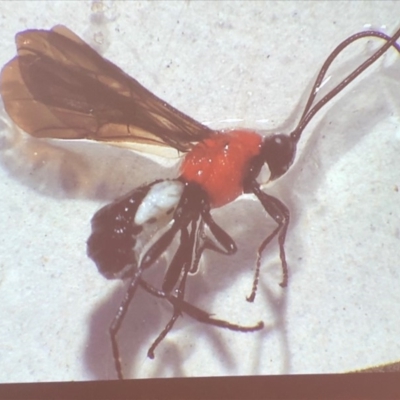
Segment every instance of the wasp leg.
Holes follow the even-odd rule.
[[[181,308],[174,305],[173,307],[174,311],[172,316],[167,324],[158,336],[154,341],[150,347],[147,354],[149,358],[154,359],[154,352],[156,348],[167,335],[174,325],[179,316],[181,316]],[[189,270],[185,270],[184,275],[177,290],[178,294],[178,298],[183,298],[186,282],[186,278]],[[156,294],[153,291],[149,290],[150,285],[149,285],[141,279],[141,286],[154,295]],[[160,293],[165,293],[163,292],[157,292]],[[153,288],[156,290],[158,289]],[[159,296],[162,297],[164,296]]]
[[[210,316],[213,315],[171,294],[166,293],[154,287],[142,279],[141,278],[139,284],[149,293],[157,297],[167,299],[173,306],[178,308],[180,313],[184,313],[188,315],[192,318],[202,323],[219,327],[234,331],[243,332],[252,332],[260,330],[264,327],[264,323],[260,321],[256,324],[252,326],[244,326],[228,322],[229,321],[213,318]]]
[[[286,287],[288,282],[288,269],[284,245],[290,220],[290,213],[288,209],[281,201],[274,197],[269,195],[262,191],[257,182],[254,181],[251,185],[253,193],[256,195],[265,210],[274,220],[278,225],[276,229],[268,236],[264,240],[259,247],[257,254],[257,260],[255,273],[252,290],[250,296],[246,298],[248,302],[253,302],[255,298],[258,285],[261,263],[261,257],[263,252],[270,242],[278,235],[278,240],[283,276],[282,282],[280,284],[281,287]]]
[[[162,288],[164,293],[172,290],[183,271],[183,275],[180,282],[177,290],[179,298],[183,299],[187,276],[191,266],[194,239],[194,231],[189,235],[186,227],[181,230],[181,241],[178,249],[176,252],[165,276]],[[165,337],[172,328],[181,313],[180,309],[174,305],[174,311],[170,320],[148,350],[148,357],[154,360],[154,350]],[[140,284],[146,289],[143,279]],[[174,286],[170,287],[170,286],[172,281]]]
[[[247,332],[257,331],[264,327],[262,320],[253,326],[247,327],[231,323],[227,321],[211,318],[211,314],[192,305],[184,301],[184,297],[187,277],[191,269],[192,260],[199,259],[205,247],[195,247],[195,243],[198,239],[198,235],[196,221],[192,221],[191,233],[189,235],[186,228],[181,230],[181,243],[167,272],[163,285],[162,290],[159,290],[140,278],[140,285],[147,291],[154,296],[167,299],[173,306],[174,311],[170,320],[148,350],[148,357],[153,359],[155,349],[172,328],[177,319],[183,312],[200,322],[236,331]],[[171,276],[176,276],[177,272],[182,273],[181,279],[177,291],[177,297],[171,294],[172,289],[169,285],[169,282],[176,282],[176,278],[171,278]],[[200,229],[203,227],[200,222]]]
[[[225,254],[229,255],[233,254],[237,251],[237,247],[235,243],[231,237],[215,222],[211,216],[210,211],[210,206],[207,202],[204,206],[201,213],[204,221],[209,228],[211,232],[217,240],[219,244],[224,248],[222,250],[214,245],[213,247],[208,247],[215,251]]]
[[[115,316],[110,326],[109,331],[111,339],[113,356],[117,373],[118,379],[123,379],[122,369],[118,345],[116,337],[131,302],[135,294],[138,282],[144,269],[148,268],[166,249],[172,241],[175,235],[180,230],[183,232],[187,228],[181,226],[188,222],[184,219],[177,219],[172,226],[147,252],[144,256],[131,280],[130,284],[116,315]],[[180,272],[183,267],[181,259],[184,248],[181,245],[174,258],[175,261],[175,258]],[[183,237],[185,236],[182,232]]]
[[[203,228],[202,221],[197,226],[197,222],[192,220],[190,236],[186,228],[181,228],[181,243],[173,259],[167,272],[163,283],[162,290],[157,289],[141,279],[140,284],[145,290],[154,295],[161,298],[166,298],[173,306],[173,315],[163,330],[152,344],[148,351],[148,357],[154,359],[154,351],[172,328],[179,316],[184,312],[193,318],[204,323],[237,331],[248,332],[262,329],[264,325],[261,321],[257,325],[250,327],[245,327],[230,323],[226,321],[211,318],[210,314],[184,301],[184,297],[187,277],[192,268],[192,262],[198,260],[205,248],[204,246],[199,247],[195,245],[199,239],[198,230]],[[236,247],[231,245],[232,239],[224,240],[221,244],[229,255],[229,250]],[[175,284],[179,278],[181,274],[181,279],[178,287],[176,296],[170,294]],[[210,219],[214,224],[210,230],[215,231],[216,224],[212,221],[210,216]],[[221,235],[215,235],[218,240]],[[173,281],[173,286],[170,285]]]
[[[221,254],[230,255],[234,254],[237,250],[236,242],[218,225],[214,221],[210,214],[210,208],[209,204],[205,202],[201,211],[201,217],[196,230],[195,246],[194,247],[195,250],[190,271],[191,274],[195,274],[198,270],[202,252],[207,249]],[[214,240],[205,234],[204,227],[207,226],[214,237]]]
[[[162,287],[162,291],[158,291],[154,287],[155,293],[145,281],[141,281],[143,287],[150,292],[160,297],[167,297],[173,306],[174,310],[173,314],[168,323],[149,349],[148,352],[148,357],[154,359],[154,350],[165,337],[172,328],[177,319],[182,313],[182,308],[187,276],[189,272],[193,273],[197,270],[199,261],[205,248],[229,255],[235,253],[237,249],[236,245],[232,238],[220,227],[215,222],[209,213],[210,207],[208,202],[203,202],[203,206],[201,214],[203,218],[198,221],[194,219],[191,222],[191,231],[189,236],[186,228],[181,228],[181,243],[167,271]],[[236,330],[243,330],[241,326],[224,321],[211,319],[210,315],[196,308],[190,308],[190,304],[186,303],[186,309],[191,310],[188,314],[193,316],[199,321]],[[223,248],[216,246],[204,233],[204,223],[207,225],[217,241]],[[178,281],[181,274],[182,276],[177,290],[178,296],[176,297],[169,294]],[[256,329],[261,329],[260,323]]]
[[[132,278],[128,288],[122,301],[117,313],[114,318],[110,326],[109,331],[111,341],[113,357],[118,378],[122,381],[123,377],[121,362],[117,340],[116,336],[120,328],[126,313],[128,311],[129,305],[133,298],[135,294],[140,278],[142,271],[141,269],[138,269]]]

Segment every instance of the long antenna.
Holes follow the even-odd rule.
[[[343,90],[346,86],[362,73],[366,69],[385,53],[390,46],[393,46],[400,54],[400,45],[396,43],[397,40],[400,36],[400,29],[398,29],[395,34],[391,37],[380,32],[372,31],[367,31],[354,34],[338,45],[325,62],[322,67],[313,86],[302,116],[297,127],[290,135],[291,139],[296,143],[298,142],[304,129],[317,112],[330,100]],[[377,37],[386,40],[386,43],[377,51],[365,61],[326,95],[312,108],[311,107],[323,79],[328,69],[334,60],[342,50],[355,41],[364,37]]]

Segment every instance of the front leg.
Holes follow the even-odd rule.
[[[257,197],[265,210],[274,220],[278,225],[276,229],[268,236],[264,240],[258,248],[256,268],[253,283],[252,291],[250,295],[247,299],[249,302],[253,302],[255,298],[258,284],[261,264],[261,257],[263,252],[270,242],[278,235],[278,240],[283,276],[280,286],[286,287],[288,282],[288,269],[285,251],[285,243],[286,235],[290,220],[290,213],[287,207],[278,199],[262,191],[258,183],[254,180],[250,185],[251,190]]]

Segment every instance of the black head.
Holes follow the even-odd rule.
[[[289,168],[292,164],[294,160],[296,152],[296,144],[290,136],[282,134],[278,134],[264,138],[262,146],[260,156],[267,164],[270,170],[270,179],[271,181],[276,179],[283,175]]]

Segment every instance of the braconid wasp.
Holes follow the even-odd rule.
[[[243,193],[251,193],[258,199],[265,211],[276,223],[276,227],[262,242],[258,248],[253,286],[247,299],[250,303],[255,299],[260,272],[262,255],[273,239],[277,239],[282,269],[281,287],[287,286],[289,276],[285,250],[285,241],[290,219],[289,211],[282,201],[266,193],[257,179],[265,163],[269,170],[269,181],[273,181],[285,174],[295,160],[297,145],[305,128],[319,110],[380,57],[392,46],[400,53],[400,47],[396,42],[400,35],[400,29],[391,37],[383,33],[371,30],[356,33],[339,44],[326,60],[317,77],[297,126],[290,134],[276,134],[264,137],[253,131],[242,129],[222,131],[213,130],[183,114],[155,96],[113,64],[102,57],[72,32],[63,26],[57,26],[50,30],[27,30],[16,35],[18,55],[4,66],[1,75],[1,92],[7,112],[15,123],[26,132],[38,138],[75,139],[89,139],[117,145],[127,141],[157,146],[169,146],[184,154],[179,177],[171,180],[157,180],[135,189],[99,210],[92,219],[92,233],[87,242],[87,253],[96,264],[101,274],[109,279],[129,279],[128,289],[110,327],[111,342],[116,371],[119,379],[123,378],[117,335],[130,304],[138,287],[172,304],[174,312],[170,320],[148,350],[148,356],[153,359],[155,349],[172,328],[179,316],[184,313],[201,322],[236,331],[249,332],[263,329],[263,322],[248,327],[213,318],[207,313],[184,300],[187,277],[197,272],[204,249],[230,255],[237,251],[236,243],[213,219],[212,210],[233,201]],[[316,97],[330,66],[343,49],[359,39],[372,37],[383,40],[383,45],[372,55],[318,101]],[[178,243],[160,289],[146,281],[145,273],[167,250],[174,241]]]

